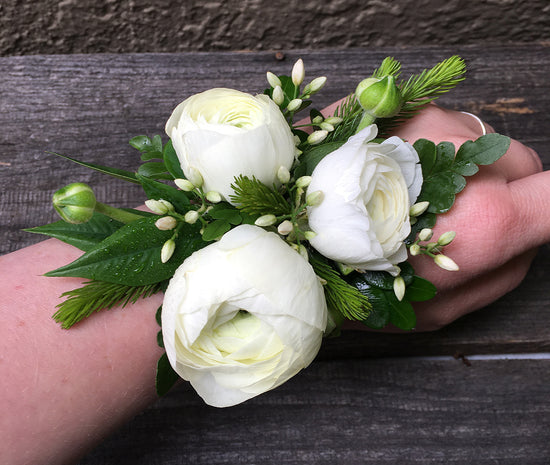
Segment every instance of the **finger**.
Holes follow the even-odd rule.
[[[521,179],[516,180],[508,184],[512,201],[515,206],[516,215],[515,222],[518,226],[518,235],[514,242],[518,242],[524,247],[535,247],[550,242],[550,171],[543,171]]]
[[[415,304],[415,310],[417,317],[416,331],[424,331],[437,330],[462,316],[484,307],[498,299],[518,286],[523,280],[536,253],[534,249],[511,260],[504,265],[484,275],[451,290],[441,292],[433,299],[427,302]]]
[[[492,165],[493,169],[499,170],[508,182],[514,181],[531,175],[540,172],[543,168],[542,163],[538,155],[535,151],[516,140],[512,139],[510,146],[505,155]]]

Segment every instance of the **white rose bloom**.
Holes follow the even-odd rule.
[[[338,149],[325,157],[314,169],[308,192],[323,191],[324,199],[318,206],[308,207],[309,226],[317,235],[309,242],[324,256],[362,271],[369,270],[384,270],[396,275],[399,271],[395,265],[408,259],[404,240],[410,232],[409,209],[419,195],[422,184],[422,175],[418,155],[412,146],[397,137],[392,137],[379,144],[370,141],[376,137],[377,125],[370,125],[352,137]]]
[[[202,175],[204,182],[204,191],[218,191],[228,202],[233,191],[230,187],[237,175],[254,176],[268,186],[278,183],[277,173],[281,165],[290,170],[294,161],[295,148],[293,135],[278,106],[266,95],[253,96],[239,91],[222,88],[215,88],[192,96],[177,106],[166,124],[166,132],[171,139],[184,173],[189,178],[194,168]]]
[[[162,313],[162,327],[164,343],[171,365],[180,376],[189,381],[206,403],[218,407],[235,405],[281,384],[310,364],[318,352],[327,322],[327,310],[322,287],[310,264],[275,234],[252,225],[242,225],[226,233],[221,240],[194,253],[180,266],[171,280],[165,295]]]

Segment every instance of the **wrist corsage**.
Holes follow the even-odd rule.
[[[389,324],[404,330],[413,330],[417,321],[411,302],[427,300],[437,294],[434,285],[417,275],[407,259],[412,255],[427,254],[442,270],[458,270],[458,265],[442,251],[456,235],[451,231],[432,238],[437,215],[448,211],[469,177],[478,171],[478,165],[492,164],[505,153],[511,141],[500,134],[487,134],[456,149],[449,141],[437,144],[421,138],[412,145],[391,134],[393,129],[464,79],[465,65],[461,58],[454,56],[406,80],[400,79],[400,63],[389,57],[329,116],[309,107],[327,79],[319,76],[304,85],[305,70],[301,59],[296,62],[289,77],[267,73],[268,88],[259,96],[219,87],[189,97],[177,106],[166,123],[167,143],[159,135],[134,137],[129,143],[141,153],[141,163],[136,173],[92,164],[63,155],[66,159],[144,187],[147,210],[115,208],[98,202],[91,187],[81,183],[70,184],[53,194],[53,205],[64,220],[28,230],[55,237],[81,249],[85,254],[71,263],[46,274],[52,277],[78,277],[86,280],[81,287],[64,294],[54,319],[67,329],[99,310],[128,304],[162,291],[165,299],[156,316],[161,328],[157,342],[167,351],[158,362],[157,392],[164,395],[179,377],[189,381],[206,403],[219,407],[235,405],[278,386],[310,364],[319,351],[324,336],[337,335],[344,320],[358,321],[377,330]],[[308,108],[309,118],[296,123],[297,115]]]

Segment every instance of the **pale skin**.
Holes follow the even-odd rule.
[[[0,307],[2,322],[0,329],[0,438],[0,463],[19,464],[70,464],[119,426],[156,399],[154,387],[156,362],[162,352],[157,346],[155,313],[162,300],[160,293],[125,309],[115,309],[99,313],[69,330],[62,330],[51,318],[62,292],[78,287],[81,280],[72,278],[45,278],[41,274],[74,260],[80,253],[77,249],[52,239],[0,257],[0,281],[3,285]],[[416,257],[413,264],[418,274],[432,281],[440,291],[435,299],[417,306],[418,330],[438,329],[465,314],[485,306],[517,286],[525,276],[537,247],[550,240],[550,219],[539,214],[550,207],[550,172],[542,172],[542,165],[536,153],[515,140],[507,154],[494,165],[482,168],[458,197],[451,212],[439,218],[434,234],[450,230],[457,231],[457,238],[445,251],[461,266],[458,272],[441,271],[426,257]],[[481,136],[481,126],[471,116],[445,110],[433,105],[398,130],[396,134],[411,142],[422,136],[435,142],[445,140],[460,145],[463,141]]]

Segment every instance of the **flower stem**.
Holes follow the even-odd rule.
[[[95,205],[95,211],[103,214],[115,220],[126,224],[139,219],[143,217],[133,213],[98,202]]]

